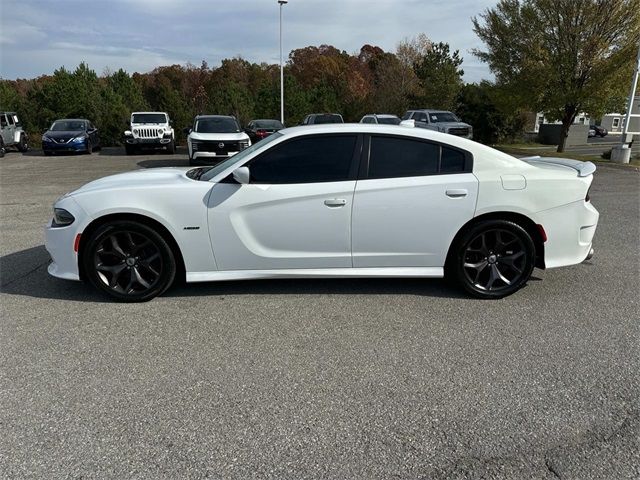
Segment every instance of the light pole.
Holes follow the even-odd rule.
[[[287,0],[277,0],[280,7],[279,11],[280,17],[280,111],[280,121],[284,126],[284,85],[283,62],[283,58],[282,35],[282,7],[289,2]]]

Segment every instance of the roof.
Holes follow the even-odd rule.
[[[55,122],[60,121],[81,121],[88,122],[89,120],[82,118],[63,118],[59,119],[56,119]]]
[[[407,111],[417,112],[436,113],[454,113],[452,112],[447,110],[433,109],[410,109]]]
[[[132,112],[131,115],[140,114],[161,114],[168,115],[167,112],[148,111],[141,111],[137,112]]]
[[[380,114],[374,113],[372,114],[366,114],[363,116],[373,116],[381,118],[399,118],[397,115],[393,114]]]
[[[234,116],[226,115],[216,115],[210,114],[212,115],[206,114],[204,115],[198,115],[195,117],[196,119],[209,118],[223,118],[234,119],[235,121],[235,117]]]

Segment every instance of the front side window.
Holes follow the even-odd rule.
[[[8,114],[6,117],[9,125],[14,125],[14,119],[12,115]]]
[[[345,181],[349,180],[354,152],[357,140],[357,135],[319,135],[297,138],[277,146],[261,155],[250,163],[251,183],[266,184],[288,184],[330,182]]]
[[[7,122],[6,118],[4,114],[0,114],[0,126],[3,127],[7,126]]]
[[[366,117],[363,119],[363,123],[367,124],[371,124],[375,123],[374,119],[371,117]]]
[[[372,136],[371,141],[368,179],[407,177],[429,175],[438,173],[439,145],[417,140],[393,137],[382,137]]]
[[[423,112],[417,112],[414,116],[414,120],[422,122],[427,122],[427,114]]]

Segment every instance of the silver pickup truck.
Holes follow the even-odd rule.
[[[456,115],[449,111],[426,109],[419,109],[417,110],[408,110],[402,118],[403,121],[408,120],[413,120],[416,127],[429,129],[462,137],[469,139],[473,139],[473,127],[470,125],[461,121]]]

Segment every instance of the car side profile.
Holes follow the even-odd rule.
[[[7,148],[14,147],[20,152],[25,152],[29,150],[28,135],[24,130],[16,112],[0,112],[0,157],[3,157]]]
[[[99,132],[92,122],[86,119],[60,119],[53,122],[52,126],[42,135],[42,148],[45,155],[51,155],[57,153],[71,153],[75,152],[91,154],[94,149],[100,149],[100,141]]]
[[[468,293],[479,298],[500,298],[515,292],[526,284],[534,267],[551,268],[579,264],[593,254],[592,242],[599,216],[588,196],[595,165],[567,159],[532,158],[521,160],[478,143],[426,129],[379,125],[353,124],[290,128],[279,131],[213,167],[146,169],[98,179],[60,198],[54,205],[53,221],[46,228],[46,247],[53,259],[47,271],[58,278],[88,281],[101,291],[121,301],[146,301],[164,292],[178,277],[193,282],[266,278],[399,277],[451,278]]]

